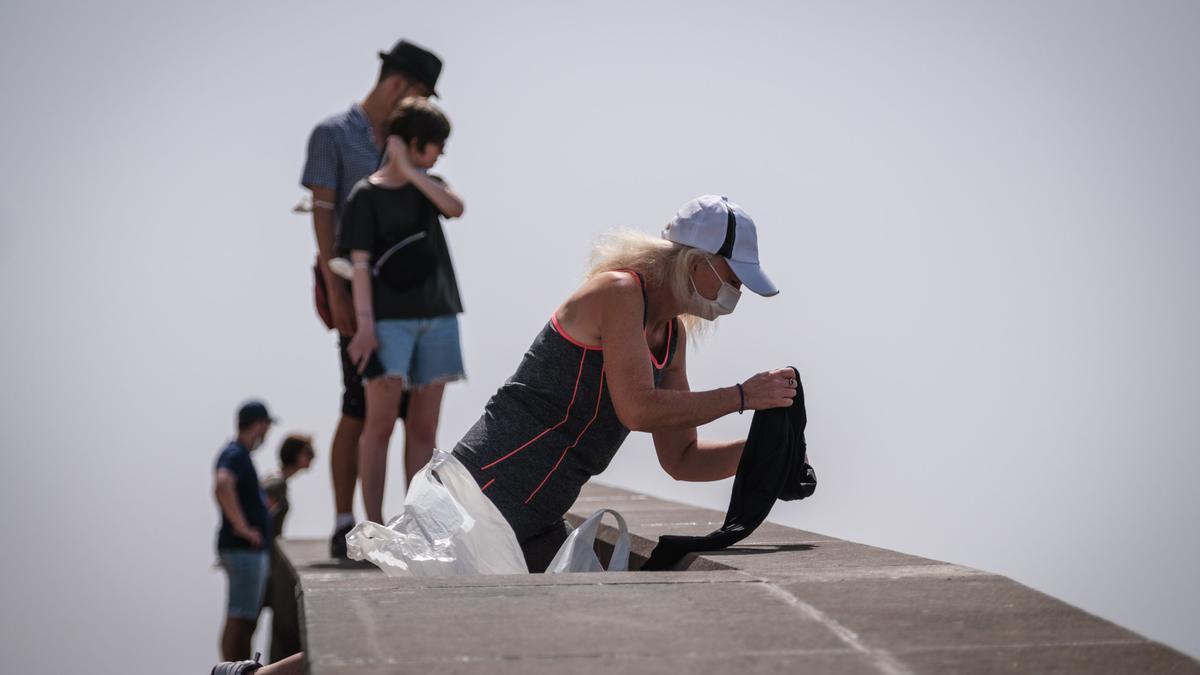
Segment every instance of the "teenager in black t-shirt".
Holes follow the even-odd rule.
[[[445,383],[464,377],[457,316],[463,309],[440,217],[455,218],[463,213],[463,201],[441,178],[427,174],[443,152],[451,123],[435,105],[424,99],[405,99],[388,125],[387,159],[380,169],[358,183],[350,194],[338,238],[339,248],[349,252],[353,267],[353,298],[358,327],[347,352],[366,382],[367,414],[359,448],[359,477],[368,520],[385,523],[382,511],[387,451],[399,400],[406,387],[411,395],[406,425],[405,475],[409,479],[431,459]]]

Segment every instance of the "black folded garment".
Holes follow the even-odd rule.
[[[791,407],[756,411],[736,474],[726,518],[722,527],[708,535],[700,537],[690,536],[662,535],[641,571],[669,570],[688,553],[724,549],[746,538],[765,520],[777,499],[788,501],[806,498],[814,493],[817,483],[815,473],[806,460],[806,444],[804,434],[807,420],[803,390],[798,371],[794,368],[798,385],[796,399]]]

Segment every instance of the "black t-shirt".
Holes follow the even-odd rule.
[[[437,258],[436,267],[424,280],[405,290],[398,290],[378,279],[373,279],[372,290],[374,312],[376,320],[429,318],[462,313],[463,309],[447,241],[440,222],[440,214],[436,206],[411,183],[397,188],[378,186],[362,178],[350,192],[340,224],[337,240],[339,250],[347,254],[353,250],[370,251],[372,265],[392,246],[413,233],[424,229],[427,233],[433,253]],[[429,175],[442,183],[439,177]]]
[[[272,525],[269,515],[265,494],[261,486],[248,449],[235,439],[225,447],[217,459],[216,468],[229,470],[236,478],[235,491],[243,513],[250,527],[258,529],[262,535],[264,544],[272,539]],[[251,548],[250,542],[234,534],[232,525],[222,510],[217,544],[218,549],[233,548],[240,549]]]

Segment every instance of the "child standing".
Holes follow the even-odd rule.
[[[445,383],[464,377],[457,315],[462,312],[461,300],[440,217],[453,218],[463,215],[463,200],[439,177],[427,173],[443,153],[451,126],[444,113],[428,100],[412,98],[403,100],[388,123],[385,162],[379,170],[357,183],[350,195],[337,238],[340,250],[349,251],[353,269],[352,294],[358,329],[348,347],[348,355],[366,381],[367,415],[359,446],[359,476],[368,520],[383,523],[382,507],[388,446],[395,422],[395,411],[405,388],[410,390],[404,467],[408,481],[432,457]]]

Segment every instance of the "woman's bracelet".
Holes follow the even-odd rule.
[[[741,383],[737,383],[736,385],[738,389],[739,397],[740,400],[739,405],[738,413],[743,415],[745,408],[745,397],[744,388]]]

